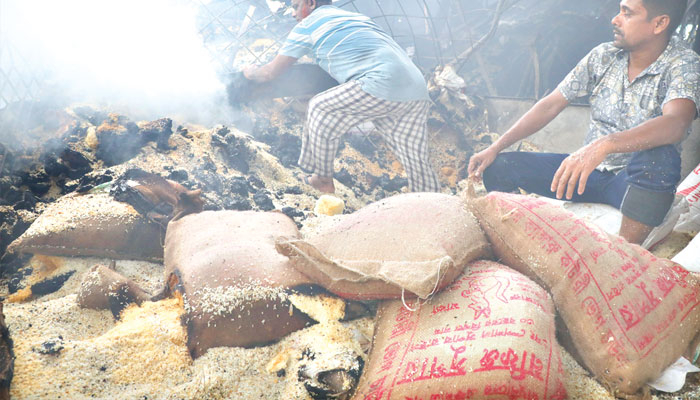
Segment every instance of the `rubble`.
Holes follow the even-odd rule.
[[[36,265],[25,255],[4,252],[8,244],[24,234],[37,217],[64,196],[106,196],[106,186],[134,167],[173,181],[190,191],[202,190],[203,210],[278,211],[290,217],[302,232],[308,232],[325,218],[313,210],[321,194],[301,183],[302,172],[296,164],[304,115],[304,101],[265,100],[255,106],[266,111],[260,115],[244,108],[254,122],[252,132],[242,132],[234,126],[201,127],[163,118],[152,121],[132,121],[123,116],[85,106],[52,113],[61,123],[39,119],[29,136],[0,149],[0,248],[0,269],[8,286],[0,291],[4,295],[35,292]],[[187,353],[186,331],[181,328],[182,311],[175,298],[154,302],[144,301],[140,307],[120,303],[113,311],[77,309],[76,295],[82,274],[96,264],[108,264],[109,258],[67,258],[64,266],[43,277],[51,290],[39,291],[41,303],[31,297],[5,306],[11,331],[22,331],[25,338],[18,338],[15,395],[20,399],[32,393],[49,398],[54,395],[53,388],[32,381],[32,374],[50,356],[54,361],[47,369],[73,398],[93,394],[107,398],[123,391],[129,396],[147,395],[156,390],[187,398],[216,397],[213,393],[268,398],[307,399],[311,392],[344,392],[348,382],[358,380],[357,372],[327,376],[310,364],[310,354],[328,354],[310,347],[340,343],[355,356],[337,359],[349,371],[359,371],[368,354],[373,325],[369,318],[323,327],[318,324],[290,334],[276,344],[250,349],[213,347],[193,363]],[[435,170],[439,172],[445,193],[455,193],[464,188],[468,156],[490,144],[498,136],[490,131],[479,99],[433,86],[430,92],[440,104],[430,118],[431,156]],[[345,136],[336,161],[336,197],[345,203],[343,214],[353,213],[369,203],[408,191],[402,168],[383,139],[371,126],[363,126]],[[132,261],[120,261],[119,273],[134,281],[148,293],[157,293],[163,284],[162,264],[143,263],[138,272],[129,269]],[[581,370],[565,366],[569,379],[585,382],[580,391],[569,389],[571,399],[588,399],[591,392],[604,390]],[[139,361],[148,355],[168,366],[168,376],[155,361],[144,362],[156,378],[138,377],[124,367],[130,363],[115,348]],[[63,348],[52,354],[41,354],[31,349],[56,339],[61,334]],[[88,362],[88,370],[72,378],[57,370],[61,365],[77,365]],[[268,362],[284,351],[288,355],[283,368],[261,374]],[[378,304],[354,303],[355,317],[372,316]],[[148,352],[134,353],[134,343],[148,343]],[[112,155],[107,152],[127,140],[135,140]],[[696,390],[697,383],[692,376],[684,394]],[[99,355],[95,344],[114,346]],[[112,317],[113,312],[125,316],[123,325]],[[322,338],[322,343],[309,343],[315,335]],[[465,107],[469,103],[466,114],[453,113]]]

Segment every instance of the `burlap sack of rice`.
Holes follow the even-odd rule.
[[[550,291],[578,351],[588,368],[614,393],[634,394],[646,383],[654,379],[683,353],[700,329],[700,288],[697,277],[670,260],[659,259],[639,246],[631,244],[617,236],[608,234],[596,226],[555,205],[534,197],[494,192],[480,198],[468,201],[490,239],[495,254],[501,261],[540,282]]]
[[[48,206],[27,230],[9,246],[8,251],[59,256],[91,256],[108,258],[159,261],[163,259],[163,232],[160,226],[147,220],[129,205],[115,200],[106,193],[81,195],[76,193],[67,195]]]
[[[304,240],[296,239],[278,241],[278,250],[292,258],[294,267],[316,281],[330,291],[342,297],[354,299],[382,299],[419,296],[424,299],[448,285],[461,273],[468,262],[489,255],[489,245],[477,222],[461,200],[456,196],[434,193],[410,193],[395,196],[373,203],[351,214],[343,216],[337,223],[322,228]]]
[[[477,261],[469,265],[463,275],[431,300],[418,306],[413,301],[408,305],[418,307],[417,311],[408,310],[400,300],[385,301],[378,310],[373,344],[369,359],[353,399],[357,400],[426,399],[545,399],[550,400],[567,398],[560,354],[555,335],[554,308],[549,294],[535,283],[521,274],[503,265],[489,261]]]
[[[309,279],[290,266],[288,258],[276,252],[274,242],[278,236],[299,237],[299,233],[294,222],[283,214],[275,212],[206,211],[198,214],[189,215],[168,225],[165,248],[165,277],[171,292],[181,295],[185,306],[183,321],[187,329],[189,351],[195,358],[205,353],[209,348],[222,346],[245,347],[269,343],[306,326],[311,320],[304,314],[292,307],[288,300],[289,290],[299,286],[311,284]]]

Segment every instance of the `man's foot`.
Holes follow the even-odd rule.
[[[309,185],[318,190],[325,193],[334,193],[335,191],[332,177],[322,177],[315,174],[310,175],[305,175],[302,179],[305,184]]]

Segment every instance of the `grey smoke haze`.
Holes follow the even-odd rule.
[[[170,117],[180,121],[207,124],[228,123],[233,120],[233,111],[224,104],[224,85],[217,76],[217,66],[203,45],[196,26],[197,11],[195,1],[181,0],[0,0],[0,44],[14,48],[23,58],[14,60],[21,74],[45,77],[37,96],[43,100],[58,96],[76,102],[105,107],[125,114],[134,119],[153,119],[161,117]]]

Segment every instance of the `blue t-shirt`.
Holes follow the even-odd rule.
[[[360,82],[364,91],[378,98],[393,101],[429,100],[425,79],[419,70],[400,46],[375,23],[368,17],[361,14],[346,11],[334,6],[325,5],[316,9],[293,28],[279,54],[296,58],[310,54],[316,63],[340,83],[356,80]]]

